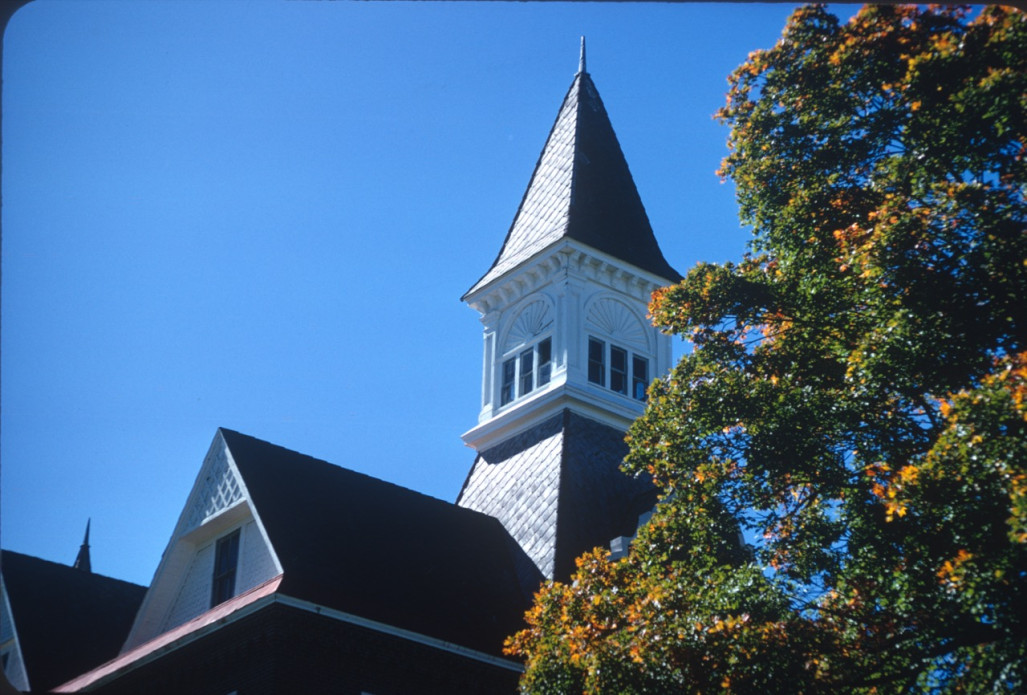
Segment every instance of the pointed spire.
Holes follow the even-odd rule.
[[[548,247],[565,239],[573,239],[671,282],[676,282],[682,277],[664,259],[602,101],[589,74],[585,71],[584,40],[579,70],[565,98],[500,252],[490,269],[463,297],[468,296]]]
[[[578,72],[577,74],[583,74],[587,73],[586,64],[586,49],[585,36],[582,34],[580,42],[580,52]]]
[[[73,566],[75,568],[91,574],[91,567],[89,539],[91,519],[88,519],[83,542],[80,548]]]

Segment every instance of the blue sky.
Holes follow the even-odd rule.
[[[739,225],[732,187],[715,176],[728,133],[710,117],[723,102],[727,76],[752,50],[774,44],[793,6],[756,4],[213,2],[36,2],[17,12],[5,32],[3,74],[2,342],[0,346],[0,530],[3,547],[70,564],[91,516],[93,571],[148,584],[217,427],[224,426],[451,501],[474,459],[459,435],[477,423],[482,341],[477,314],[458,300],[489,266],[499,249],[577,65],[579,35],[588,36],[588,69],[600,91],[667,259],[682,272],[700,260],[738,259],[749,236]]]

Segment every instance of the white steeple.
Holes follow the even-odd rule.
[[[482,315],[484,342],[481,406],[477,425],[462,436],[479,454],[458,498],[458,504],[497,517],[535,565],[521,575],[567,578],[577,554],[619,536],[633,534],[638,515],[652,506],[652,483],[629,478],[618,470],[626,451],[623,432],[643,412],[647,385],[671,367],[670,339],[651,326],[645,315],[652,292],[681,278],[663,257],[599,95],[585,67],[584,40],[578,68],[500,252],[488,271],[462,298]]]
[[[585,69],[584,37],[578,72],[561,108],[500,253],[489,270],[463,298],[483,315],[485,349],[481,408],[478,425],[464,435],[465,442],[479,450],[566,407],[622,429],[641,413],[645,389],[652,378],[670,369],[670,340],[650,325],[645,316],[652,291],[681,277],[663,258],[598,92]]]

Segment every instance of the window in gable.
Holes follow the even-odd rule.
[[[210,606],[215,607],[234,596],[238,563],[240,531],[238,529],[216,541]]]
[[[649,361],[646,357],[629,352],[626,348],[607,343],[590,335],[588,342],[588,381],[601,386],[607,386],[612,391],[642,401],[646,400],[646,390],[649,379]]]
[[[552,340],[547,337],[532,346],[505,360],[502,365],[502,376],[500,396],[500,405],[505,405],[549,383],[552,372]]]

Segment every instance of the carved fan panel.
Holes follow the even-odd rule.
[[[535,337],[548,330],[552,325],[553,321],[548,303],[543,300],[537,300],[527,305],[518,315],[511,326],[503,346],[503,353],[518,346],[532,341]]]
[[[626,344],[641,351],[648,352],[650,348],[645,328],[635,315],[622,303],[614,299],[604,298],[592,303],[589,308],[586,320],[599,331],[621,343]]]

